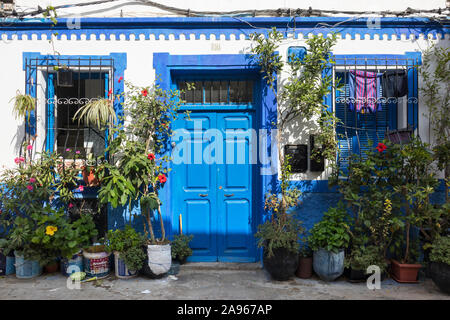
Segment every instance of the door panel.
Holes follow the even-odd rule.
[[[219,166],[217,179],[218,185],[218,225],[220,229],[220,236],[218,240],[219,261],[233,261],[248,262],[255,261],[254,239],[252,227],[252,168],[249,157],[252,134],[248,129],[252,128],[252,120],[253,114],[251,112],[241,113],[221,113],[217,114],[217,127],[223,131],[224,135],[224,150],[226,162]]]
[[[174,183],[172,187],[173,207],[173,216],[178,219],[179,214],[182,214],[182,219],[183,233],[188,234],[193,234],[194,236],[191,246],[194,252],[195,261],[216,261],[217,253],[217,229],[216,225],[217,221],[215,212],[216,202],[216,179],[215,166],[205,163],[202,158],[204,149],[208,146],[208,141],[202,138],[202,134],[213,126],[215,126],[216,118],[215,114],[211,113],[192,113],[189,118],[183,114],[180,114],[177,120],[173,123],[175,129],[184,128],[190,139],[183,144],[184,138],[177,141],[176,149],[176,154],[183,158],[185,162],[173,165],[171,175]]]

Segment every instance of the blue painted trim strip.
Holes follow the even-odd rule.
[[[97,38],[103,33],[108,41],[111,35],[115,35],[116,40],[122,33],[128,41],[133,34],[137,39],[141,33],[148,40],[152,34],[157,40],[161,35],[166,38],[172,33],[177,41],[181,34],[188,35],[193,33],[197,41],[203,33],[208,40],[213,33],[217,39],[222,33],[228,41],[233,33],[237,38],[240,34],[244,34],[247,40],[251,33],[258,32],[267,34],[273,26],[284,32],[285,37],[289,33],[293,33],[296,39],[300,33],[306,38],[309,33],[326,35],[331,32],[336,32],[345,35],[349,34],[353,40],[357,34],[368,35],[372,40],[376,34],[383,40],[386,34],[389,41],[394,34],[399,38],[401,34],[406,34],[407,38],[412,34],[417,39],[421,33],[432,36],[436,40],[438,33],[442,36],[450,32],[448,22],[439,23],[431,19],[425,18],[380,18],[380,28],[374,28],[367,18],[331,17],[301,17],[295,18],[291,17],[239,18],[218,17],[188,18],[177,17],[175,18],[80,18],[81,29],[68,29],[67,25],[68,19],[58,19],[58,23],[53,29],[51,20],[45,19],[24,19],[23,21],[15,19],[0,19],[3,24],[0,28],[0,32],[7,35],[9,41],[14,34],[21,40],[23,35],[29,36],[35,33],[40,41],[44,33],[49,38],[53,32],[57,32],[59,40],[63,34],[69,38],[74,34],[79,41],[82,35],[86,35],[88,39],[93,35]],[[324,28],[324,24],[332,26],[338,24],[338,28]]]
[[[50,101],[47,105],[47,130],[46,145],[46,149],[49,153],[54,151],[55,137],[55,104],[53,99],[51,99],[55,97],[55,91],[54,82],[55,74],[51,73],[48,75],[47,90],[47,97],[48,101]]]

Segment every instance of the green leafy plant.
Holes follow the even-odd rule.
[[[100,98],[89,102],[80,108],[75,114],[73,118],[78,119],[79,123],[82,119],[87,126],[102,128],[106,125],[113,123],[118,120],[117,119],[112,100],[104,98]]]
[[[14,100],[14,104],[13,111],[16,117],[16,119],[22,118],[23,119],[27,118],[27,122],[29,122],[30,112],[34,110],[35,109],[35,105],[36,99],[31,96],[27,94],[22,94],[18,91],[15,97],[10,100]]]
[[[445,264],[450,265],[450,236],[443,236],[435,239],[432,246],[432,250],[430,256],[430,260],[434,262],[440,262]]]
[[[146,256],[145,252],[142,248],[145,243],[145,238],[140,234],[130,225],[126,225],[123,230],[119,229],[115,230],[109,230],[107,234],[107,240],[108,238],[106,249],[111,252],[117,251],[127,266],[131,270],[140,270],[144,263]]]
[[[194,236],[190,235],[181,234],[179,235],[175,235],[173,240],[171,243],[171,249],[172,259],[176,260],[180,262],[184,262],[185,261],[187,257],[191,256],[193,252],[189,245],[189,244],[192,240]]]
[[[354,270],[358,270],[362,271],[367,272],[367,268],[372,265],[378,266],[382,272],[386,271],[388,266],[383,254],[383,248],[378,247],[373,245],[368,245],[370,246],[353,247],[351,254],[346,257],[345,262],[345,266]]]
[[[267,192],[265,199],[265,204],[264,209],[268,212],[269,216],[263,224],[259,225],[255,237],[258,238],[258,247],[263,247],[268,257],[273,257],[273,249],[285,248],[292,252],[298,253],[300,236],[304,231],[302,223],[296,215],[288,213],[287,209],[297,206],[299,203],[299,198],[301,194],[300,190],[294,187],[292,188],[289,187],[289,178],[291,169],[290,159],[288,155],[282,167],[281,184],[281,194]]]
[[[337,207],[330,207],[328,211],[324,213],[322,220],[316,223],[311,230],[311,233],[308,239],[311,248],[315,251],[322,249],[336,253],[347,248],[350,241],[350,226],[351,220],[347,212],[343,203],[340,201]]]

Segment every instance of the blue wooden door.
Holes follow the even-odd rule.
[[[189,118],[182,113],[174,123],[176,147],[174,153],[178,159],[174,161],[171,173],[171,178],[173,182],[171,192],[173,217],[173,225],[178,227],[178,215],[182,214],[183,233],[195,235],[192,243],[193,255],[188,261],[197,261],[254,262],[256,257],[252,211],[253,199],[252,189],[253,177],[253,169],[249,159],[252,135],[250,130],[253,126],[253,112],[230,112],[212,111],[210,112],[192,112]]]

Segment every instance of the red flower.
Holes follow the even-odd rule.
[[[118,79],[118,83],[119,83],[123,80],[123,76],[122,76]]]
[[[141,91],[141,93],[145,98],[148,94],[148,91],[149,90],[145,89]]]
[[[27,188],[30,192],[31,191],[33,190],[33,186],[32,185],[28,185]]]
[[[83,192],[84,190],[84,189],[83,185],[80,185],[78,189],[79,189],[79,191]]]
[[[27,148],[28,151],[32,150],[33,146],[32,145],[28,145]]]
[[[155,160],[155,155],[153,153],[149,153],[147,157],[148,157],[149,160]]]
[[[166,176],[163,174],[159,174],[158,177],[158,179],[161,184],[166,182],[167,180]]]
[[[73,204],[71,203],[69,203],[68,208],[72,208],[73,206]]]
[[[382,153],[383,151],[387,149],[387,146],[383,143],[380,142],[380,144],[379,142],[376,148],[378,151],[378,152]]]
[[[31,183],[35,183],[36,181],[36,179],[32,177],[31,177],[29,181]]]
[[[108,96],[109,98],[112,94],[112,90],[111,88],[108,92]]]

